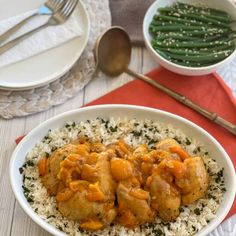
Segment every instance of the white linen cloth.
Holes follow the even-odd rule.
[[[79,36],[83,33],[78,21],[77,22],[75,11],[68,20],[64,24],[56,26],[50,26],[41,30],[22,42],[16,46],[10,49],[6,52],[0,55],[0,68],[19,61],[23,60],[32,56],[38,54],[55,47],[72,39]],[[36,16],[25,25],[6,41],[7,42],[12,39],[42,24],[46,23],[50,16],[47,16]],[[0,22],[0,35],[8,29],[16,24],[21,20],[31,15],[37,11],[31,11],[26,13],[4,20]],[[0,46],[4,45],[4,41]]]

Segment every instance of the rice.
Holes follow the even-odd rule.
[[[160,236],[164,235],[169,236],[185,236],[194,234],[200,230],[216,217],[216,213],[222,201],[225,190],[223,175],[223,169],[220,169],[216,162],[209,155],[203,144],[186,136],[181,130],[171,125],[167,125],[149,120],[142,120],[121,118],[105,120],[101,118],[78,123],[72,122],[67,123],[64,127],[53,130],[49,130],[48,134],[28,153],[25,164],[20,168],[20,172],[23,176],[23,187],[24,194],[33,209],[40,217],[66,234],[75,236],[84,235],[118,235],[122,236],[129,235],[153,235]],[[208,190],[204,198],[200,199],[195,203],[191,205],[181,207],[179,216],[174,222],[166,223],[157,217],[154,222],[143,225],[132,230],[116,224],[110,226],[95,232],[89,232],[81,229],[78,222],[71,221],[62,216],[57,209],[57,204],[55,198],[48,196],[46,188],[41,183],[37,166],[38,160],[42,157],[49,156],[53,151],[78,138],[79,137],[87,137],[93,141],[100,141],[105,145],[116,142],[121,138],[127,143],[135,148],[142,143],[147,143],[150,148],[154,148],[155,143],[166,138],[173,138],[178,142],[193,156],[197,155],[202,157],[210,177],[210,181]]]

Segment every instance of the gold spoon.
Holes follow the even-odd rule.
[[[233,124],[225,120],[221,117],[216,114],[209,111],[201,107],[193,102],[182,95],[158,83],[152,79],[146,76],[133,71],[128,68],[130,62],[131,56],[131,50],[132,48],[130,39],[127,33],[123,28],[114,26],[116,27],[112,27],[102,34],[98,39],[95,46],[95,55],[97,63],[97,67],[105,74],[112,77],[117,76],[123,73],[126,73],[132,76],[142,80],[152,85],[157,88],[166,93],[173,98],[191,108],[201,114],[207,118],[223,127],[235,135],[236,135],[236,126]]]

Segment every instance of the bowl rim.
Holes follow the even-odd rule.
[[[143,21],[142,28],[144,40],[145,44],[151,52],[161,60],[170,65],[179,69],[186,70],[191,70],[195,72],[201,71],[207,69],[211,70],[232,59],[236,54],[236,46],[233,53],[221,61],[218,62],[214,64],[208,66],[196,67],[189,67],[177,64],[170,61],[161,56],[159,53],[154,50],[149,39],[148,38],[148,34],[149,34],[148,30],[145,26],[147,19],[151,13],[152,9],[154,8],[159,9],[155,6],[158,4],[158,0],[155,0],[149,7],[144,16]],[[227,1],[236,11],[236,5],[234,4],[229,0],[224,0]],[[178,1],[176,0],[175,0],[176,2]]]
[[[217,227],[221,223],[228,213],[232,206],[235,197],[236,189],[236,176],[235,172],[234,167],[230,158],[224,149],[216,139],[210,134],[205,130],[196,124],[189,120],[178,115],[165,111],[158,109],[143,106],[120,104],[107,104],[103,105],[97,105],[89,106],[65,112],[61,114],[54,116],[38,125],[29,132],[21,141],[16,147],[13,153],[12,153],[9,165],[9,174],[11,187],[15,197],[17,201],[26,214],[37,224],[45,230],[55,235],[62,236],[66,234],[60,231],[54,226],[49,224],[36,213],[33,210],[29,204],[25,199],[22,200],[20,195],[17,190],[17,184],[15,180],[15,173],[14,164],[21,150],[33,136],[46,127],[56,121],[62,120],[69,121],[68,118],[75,114],[86,113],[87,111],[104,109],[108,110],[111,109],[115,109],[119,110],[121,109],[138,110],[142,112],[146,112],[145,111],[170,117],[170,118],[175,119],[188,126],[190,126],[200,132],[204,136],[213,142],[226,161],[228,170],[233,178],[231,179],[232,183],[232,187],[230,190],[230,196],[227,200],[225,207],[222,212],[217,218],[213,219],[213,224],[207,225],[201,229],[205,231],[202,233],[197,232],[197,235],[205,235],[209,233]],[[33,142],[36,144],[41,139],[37,139]]]

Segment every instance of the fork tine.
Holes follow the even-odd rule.
[[[75,0],[70,0],[70,1],[66,8],[64,9],[63,14],[66,15],[68,15],[66,13],[70,10],[73,4],[73,1]]]
[[[46,7],[47,5],[48,7],[53,9],[53,11],[57,11],[58,10],[62,7],[62,5],[64,2],[64,0],[49,0],[45,3]]]
[[[64,0],[54,0],[55,7],[60,7],[64,2]]]
[[[64,16],[66,11],[68,11],[66,10],[70,8],[73,1],[74,0],[68,0],[68,3],[67,1],[68,4],[67,3],[63,9],[63,14]]]
[[[68,7],[69,4],[70,6],[71,0],[67,0],[64,6],[62,7],[61,12],[64,14],[65,9]]]
[[[65,3],[65,0],[56,0],[56,4],[55,2],[56,6],[55,4],[56,11],[62,8],[62,7]]]
[[[78,2],[78,0],[72,0],[70,6],[71,7],[69,7],[65,10],[64,15],[68,18],[73,12]]]

